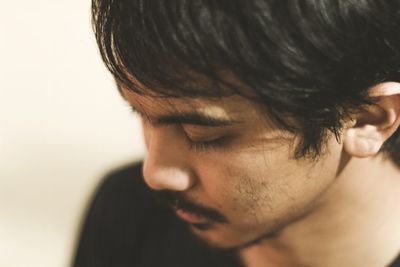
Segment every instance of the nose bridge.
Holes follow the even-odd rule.
[[[157,128],[147,129],[146,139],[147,149],[147,154],[144,162],[143,171],[143,175],[146,183],[154,190],[164,190],[183,191],[189,189],[193,184],[193,178],[188,164],[184,145],[176,129],[169,127],[161,127]]]

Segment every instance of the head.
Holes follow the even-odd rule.
[[[245,245],[274,232],[307,214],[340,174],[346,159],[353,157],[372,157],[381,153],[400,166],[400,136],[398,128],[399,123],[400,41],[400,3],[396,1],[347,1],[329,0],[321,1],[245,0],[213,1],[93,0],[93,19],[96,36],[104,62],[113,74],[123,96],[142,116],[145,141],[148,150],[143,171],[146,182],[152,188],[172,196],[176,205],[208,218],[201,227],[193,227],[194,233],[211,244],[227,248]]]

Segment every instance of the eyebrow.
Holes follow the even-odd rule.
[[[231,126],[237,124],[243,123],[243,121],[233,119],[212,117],[206,114],[200,113],[194,111],[188,112],[178,112],[166,115],[163,115],[157,118],[153,118],[146,113],[139,110],[130,104],[122,92],[122,86],[116,81],[116,85],[120,94],[123,98],[129,105],[132,111],[142,117],[146,118],[150,121],[156,126],[170,125],[177,124],[183,124],[203,126],[212,127],[216,127]]]
[[[217,127],[230,126],[242,123],[242,121],[235,120],[233,119],[212,117],[206,114],[199,113],[194,111],[188,112],[178,112],[170,114],[164,115],[160,115],[159,117],[155,118],[150,117],[149,115],[136,109],[135,107],[131,106],[132,111],[138,114],[143,117],[147,118],[156,126],[160,126],[178,124],[199,125],[197,126]]]

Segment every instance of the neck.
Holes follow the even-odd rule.
[[[323,266],[327,267],[340,266],[344,263],[348,266],[386,266],[397,257],[400,251],[400,190],[400,170],[389,160],[383,160],[381,155],[374,158],[361,159],[351,158],[330,188],[319,200],[312,212],[304,218],[289,225],[273,238],[242,250],[238,253],[246,267],[271,266]]]

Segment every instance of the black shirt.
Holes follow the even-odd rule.
[[[145,185],[141,172],[141,164],[137,164],[115,171],[106,177],[97,191],[89,209],[82,230],[73,265],[75,267],[241,267],[233,252],[220,251],[208,248],[200,242],[191,234],[187,224],[178,219],[173,213],[159,205],[150,194],[150,189]],[[393,263],[390,267],[400,267],[400,258]]]

